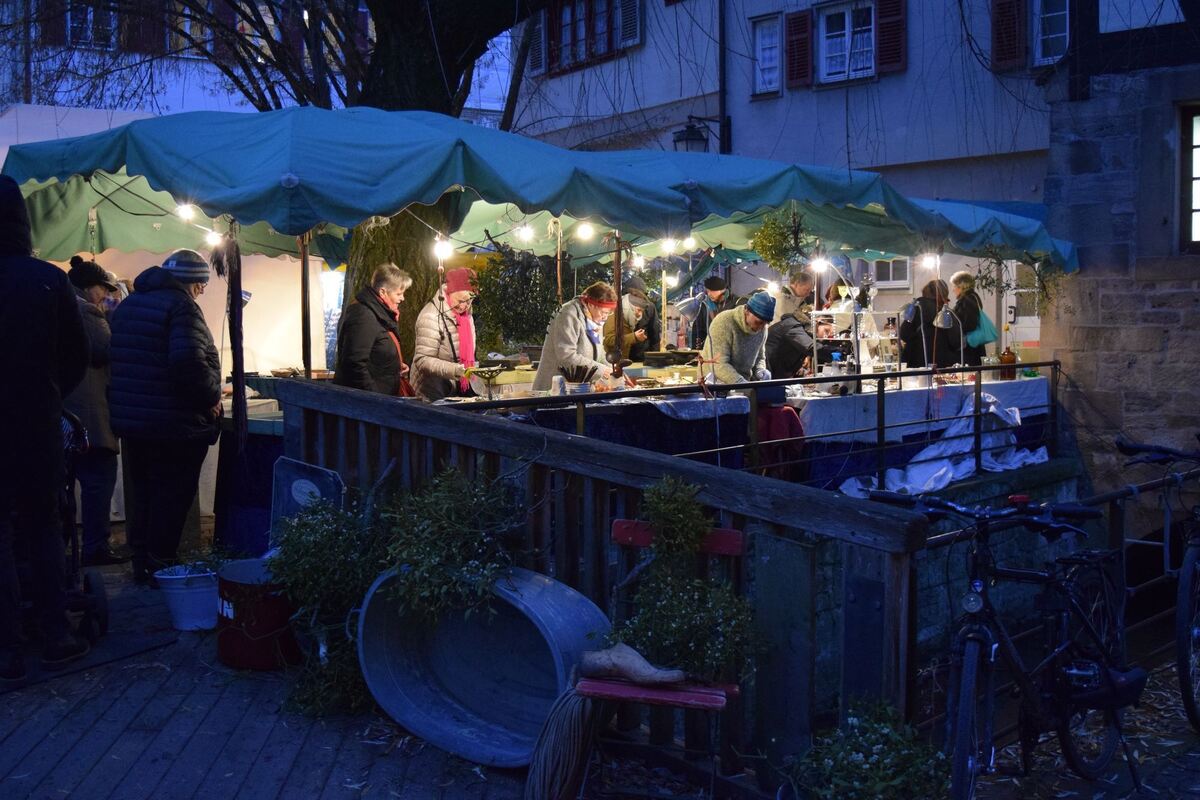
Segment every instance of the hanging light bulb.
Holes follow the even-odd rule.
[[[672,254],[676,251],[678,244],[677,240],[672,238],[662,239],[661,248],[664,253],[668,255]]]
[[[780,287],[778,282],[774,281],[770,281],[766,283],[766,290],[768,294],[778,294]]]
[[[223,240],[224,236],[216,231],[208,231],[205,236],[205,241],[208,246],[213,247],[219,246]]]
[[[921,256],[921,264],[925,269],[934,270],[938,269],[940,260],[939,256],[934,253],[927,253]]]
[[[678,285],[679,281],[679,274],[670,274],[668,275],[664,275],[664,279],[665,283],[668,288],[674,288]]]
[[[582,241],[588,241],[592,239],[595,233],[594,228],[590,223],[583,222],[576,226],[574,233],[576,237]]]
[[[822,256],[817,256],[810,261],[810,267],[817,272],[824,272],[828,270],[831,265],[828,259]]]
[[[194,206],[190,204],[181,204],[177,206],[176,212],[180,219],[184,221],[190,221],[196,216],[196,210]]]
[[[516,229],[516,235],[519,240],[524,242],[528,242],[532,240],[534,236],[534,230],[530,225],[524,224]]]
[[[645,257],[640,254],[634,254],[632,260],[632,266],[636,269],[643,269],[645,266]]]
[[[696,248],[696,240],[693,236],[689,235],[683,241],[683,246],[686,251],[690,251]]]
[[[449,258],[453,255],[453,246],[448,240],[444,239],[439,236],[435,241],[433,248],[434,255],[439,261],[443,261]]]

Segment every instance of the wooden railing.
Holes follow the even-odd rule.
[[[281,380],[277,392],[285,417],[286,455],[339,471],[348,486],[369,487],[394,458],[394,476],[403,488],[414,488],[450,466],[470,476],[518,482],[525,492],[525,563],[574,587],[608,611],[618,563],[608,541],[612,519],[636,517],[643,488],[671,474],[700,487],[699,500],[712,511],[716,524],[746,531],[751,545],[740,584],[755,603],[756,626],[765,640],[740,728],[750,741],[727,742],[725,766],[736,765],[735,753],[761,752],[773,759],[804,750],[811,736],[815,708],[836,704],[835,698],[814,696],[819,649],[836,655],[844,650],[840,642],[817,642],[818,551],[834,552],[845,596],[844,608],[826,608],[826,613],[843,614],[842,638],[872,643],[869,648],[854,647],[861,663],[835,665],[841,673],[833,692],[842,698],[858,695],[880,696],[903,710],[908,703],[913,640],[913,553],[924,546],[926,519],[911,512],[764,477],[467,412],[333,386]]]

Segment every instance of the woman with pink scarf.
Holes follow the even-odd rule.
[[[469,394],[469,384],[465,373],[468,368],[476,365],[475,350],[475,327],[471,312],[475,274],[471,269],[461,268],[448,271],[438,293],[423,307],[416,320],[415,333],[415,353],[412,369],[412,382],[418,394],[427,401]]]

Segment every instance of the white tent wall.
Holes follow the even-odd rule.
[[[285,257],[274,258],[253,255],[243,257],[243,289],[251,293],[251,299],[244,309],[244,349],[247,371],[268,374],[271,369],[297,367],[302,364],[299,260]],[[229,376],[232,368],[226,315],[227,282],[214,275],[199,303],[221,353],[223,380]],[[312,365],[314,369],[325,368],[322,282],[320,278],[323,262],[318,258],[310,258],[310,309],[312,324]],[[110,249],[96,257],[96,262],[121,278],[133,279],[148,267],[160,264],[166,255],[143,252],[124,253]],[[210,449],[201,473],[199,498],[201,514],[213,514],[218,445]],[[117,518],[124,518],[120,481],[114,496],[114,513]]]

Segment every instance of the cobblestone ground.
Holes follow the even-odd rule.
[[[1083,800],[1123,800],[1127,798],[1153,798],[1165,800],[1180,798],[1200,799],[1200,736],[1190,726],[1180,703],[1173,666],[1168,665],[1154,670],[1141,707],[1126,713],[1127,738],[1138,762],[1143,788],[1140,792],[1135,789],[1124,756],[1119,751],[1103,778],[1093,782],[1080,779],[1069,771],[1053,739],[1046,741],[1035,758],[1034,767],[1028,778],[1000,774],[990,777],[981,791],[981,800],[1008,800],[1079,798]],[[1002,751],[999,763],[1002,771],[1015,769],[1020,762],[1016,745]]]

